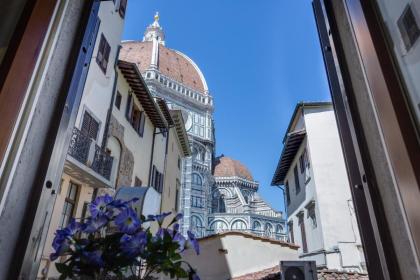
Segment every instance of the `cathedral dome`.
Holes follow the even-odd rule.
[[[201,71],[195,63],[186,55],[181,52],[165,47],[165,37],[163,31],[158,22],[159,18],[158,14],[156,14],[154,23],[148,26],[144,35],[143,41],[123,41],[121,50],[120,51],[120,59],[136,63],[142,74],[149,69],[156,69],[162,74],[192,89],[204,94],[208,93],[207,85],[204,77]]]
[[[216,159],[216,163],[214,171],[214,176],[217,177],[239,177],[248,180],[253,181],[253,178],[251,173],[245,165],[238,161],[228,157],[226,157],[223,155]]]

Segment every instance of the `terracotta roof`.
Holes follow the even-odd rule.
[[[251,173],[245,165],[238,161],[222,155],[222,156],[217,158],[215,167],[214,172],[214,176],[217,177],[240,177],[247,180],[253,181],[253,178]]]
[[[343,272],[327,270],[317,270],[317,279],[320,280],[369,280],[369,276],[365,273],[349,272]],[[232,280],[275,280],[280,279],[281,272],[280,265],[274,267],[255,272],[236,277],[232,278]]]
[[[232,278],[232,280],[256,280],[275,279],[279,279],[280,271],[280,267],[279,265],[273,267],[256,272],[252,273],[250,273],[240,276]]]
[[[283,241],[271,238],[261,236],[257,235],[247,232],[231,230],[227,231],[226,231],[214,234],[208,235],[199,239],[199,241],[204,240],[220,237],[228,235],[240,235],[249,238],[272,243],[286,246],[292,249],[296,249],[296,251],[299,247],[298,245]]]
[[[200,73],[193,61],[184,54],[178,51],[167,48],[161,44],[159,44],[158,67],[159,71],[164,75],[177,81],[194,90],[205,93],[205,86]],[[143,74],[150,66],[152,54],[152,42],[131,41],[122,42],[122,48],[120,52],[120,59],[126,60],[135,63]]]

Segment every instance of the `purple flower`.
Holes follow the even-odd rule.
[[[171,214],[171,212],[165,212],[154,216],[152,215],[148,215],[148,218],[152,218],[153,220],[157,221],[159,225],[163,225],[162,224],[165,218]]]
[[[55,251],[55,252],[50,255],[50,260],[53,261],[59,257],[70,251],[70,244],[71,246],[70,240],[65,237],[60,235],[56,235],[53,241],[53,247]]]
[[[191,243],[197,255],[199,255],[200,251],[199,249],[199,245],[197,240],[195,236],[191,231],[187,231],[188,236],[189,240]]]
[[[92,252],[86,251],[85,250],[82,254],[88,264],[100,267],[102,267],[104,266],[104,262],[102,258],[102,251],[98,250]]]
[[[178,232],[177,231],[173,237],[173,241],[177,243],[178,243],[179,247],[178,248],[180,251],[181,252],[185,250],[185,246],[186,240],[184,236]]]
[[[125,234],[120,238],[121,248],[122,252],[131,257],[135,257],[136,256],[143,251],[145,246],[147,242],[147,234],[144,232],[140,232],[132,236]]]
[[[87,233],[91,233],[95,232],[107,224],[108,220],[105,216],[99,216],[95,218],[89,218],[89,219],[86,224],[83,225],[82,230]]]
[[[68,225],[64,230],[68,236],[74,236],[81,228],[81,224],[77,222],[76,221],[73,217]]]
[[[128,201],[124,201],[119,199],[113,201],[108,205],[110,206],[121,209],[121,208],[125,208],[130,207],[131,204],[134,203],[140,199],[138,198],[134,198]]]
[[[91,204],[90,202],[89,209],[92,217],[95,218],[98,216],[106,215],[109,216],[109,214],[113,214],[109,212],[107,207],[112,201],[112,197],[107,194],[106,195],[97,197]]]
[[[118,226],[119,230],[125,233],[129,234],[133,234],[139,227],[141,223],[137,216],[136,212],[131,208],[126,208],[118,215],[116,216],[115,220],[115,224]]]

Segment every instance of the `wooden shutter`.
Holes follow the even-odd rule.
[[[88,135],[89,135],[89,133],[90,121],[92,117],[91,118],[90,114],[86,111],[85,110],[82,122],[81,131],[83,134]]]
[[[126,119],[130,121],[131,123],[131,118],[132,102],[132,95],[130,94],[129,93],[127,102],[126,107]]]
[[[104,37],[104,51],[102,63],[102,68],[104,71],[104,73],[106,73],[107,67],[108,62],[110,53],[110,46]]]
[[[299,223],[301,231],[302,245],[303,252],[306,253],[308,251],[307,246],[306,234],[304,220],[303,215],[299,217]]]
[[[128,0],[120,0],[119,9],[119,13],[122,18],[126,17],[125,16],[127,1]]]
[[[143,111],[141,112],[140,113],[139,127],[138,132],[141,137],[143,137],[145,124],[145,114]]]
[[[85,110],[84,115],[82,122],[81,132],[91,138],[95,140],[97,139],[98,132],[99,128],[99,123],[86,111]]]

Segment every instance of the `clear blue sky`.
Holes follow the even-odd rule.
[[[310,1],[304,0],[129,0],[123,40],[140,40],[147,25],[152,23],[155,11],[160,11],[160,25],[164,28],[166,39],[166,46],[183,52],[195,61],[203,72],[215,102],[216,152],[239,160],[251,170],[255,180],[260,182],[259,192],[266,201],[276,209],[284,209],[281,189],[269,186],[281,152],[283,137],[296,103],[300,101],[317,101],[330,100],[329,91]]]

